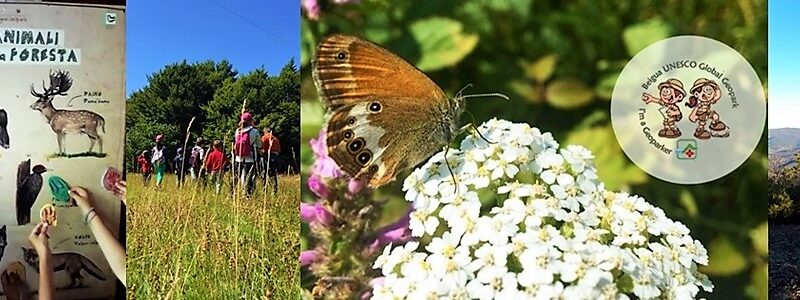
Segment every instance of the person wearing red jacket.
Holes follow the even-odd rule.
[[[213,147],[210,153],[208,153],[204,162],[204,166],[206,173],[210,175],[211,180],[215,183],[215,188],[217,195],[220,191],[221,187],[222,174],[224,170],[224,154],[223,154],[221,141],[215,140],[213,143]]]
[[[142,174],[145,185],[146,184],[148,183],[152,173],[152,168],[150,164],[150,161],[148,157],[148,152],[149,151],[145,150],[137,157],[137,162],[139,166],[139,169]]]
[[[265,170],[263,178],[265,179],[265,183],[272,186],[272,192],[274,196],[277,192],[278,186],[278,171],[280,167],[280,156],[281,148],[279,140],[274,136],[271,127],[265,127],[263,136],[261,137],[262,147],[261,151],[262,153],[261,158],[262,170]]]

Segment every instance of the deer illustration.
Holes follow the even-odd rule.
[[[75,134],[86,134],[90,140],[89,152],[92,152],[96,140],[99,146],[99,152],[103,154],[103,145],[102,138],[98,133],[98,126],[100,126],[105,134],[105,121],[103,117],[94,112],[86,110],[64,110],[55,108],[52,103],[56,95],[61,96],[66,96],[68,91],[72,86],[73,81],[69,76],[69,72],[61,71],[51,72],[49,76],[50,83],[50,87],[45,87],[44,80],[42,83],[44,91],[42,93],[36,92],[31,83],[31,94],[39,99],[31,105],[31,109],[40,111],[46,119],[54,132],[57,136],[58,147],[59,154],[66,154],[63,145],[65,137],[68,133]]]

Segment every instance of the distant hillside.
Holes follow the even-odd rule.
[[[794,165],[795,161],[794,157],[796,153],[800,152],[800,128],[780,128],[778,129],[769,129],[768,148],[769,159],[772,168],[782,168],[788,166]]]

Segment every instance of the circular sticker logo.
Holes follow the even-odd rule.
[[[760,80],[751,65],[735,50],[721,42],[709,38],[697,36],[677,36],[654,43],[640,52],[625,66],[618,79],[612,94],[611,107],[612,124],[617,139],[625,153],[632,161],[649,174],[665,181],[682,184],[696,184],[712,181],[728,174],[740,166],[753,152],[762,134],[766,116],[766,100]]]

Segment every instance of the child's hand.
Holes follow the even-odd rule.
[[[73,200],[74,200],[78,207],[80,207],[83,213],[84,214],[88,213],[93,207],[92,199],[91,196],[87,190],[81,187],[73,187],[69,192],[69,194]]]
[[[49,237],[48,233],[49,225],[43,222],[36,225],[29,236],[29,240],[33,246],[36,251],[40,256],[47,255],[50,253],[49,242]]]
[[[114,193],[114,194],[121,198],[121,199],[125,205],[127,205],[126,200],[126,193],[127,195],[126,188],[126,181],[121,180],[115,183],[115,185],[116,189]]]

